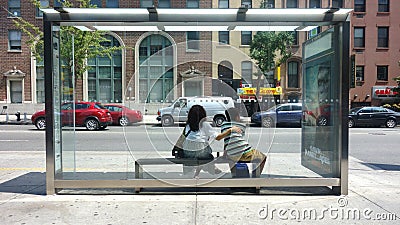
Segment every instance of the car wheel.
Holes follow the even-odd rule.
[[[260,124],[264,127],[268,127],[267,128],[273,127],[275,126],[274,121],[271,117],[264,117],[266,118],[262,118],[262,123]]]
[[[223,121],[224,123],[226,119],[224,118],[226,117],[220,116],[216,116],[213,121],[214,121],[215,126],[220,127],[223,123]]]
[[[36,128],[40,130],[44,130],[46,126],[46,123],[45,118],[41,117],[42,118],[38,118],[35,123]]]
[[[99,124],[97,120],[92,118],[90,118],[86,120],[85,125],[86,129],[91,131],[98,130],[100,128]]]
[[[349,119],[348,124],[349,129],[350,128],[354,127],[355,124],[353,119]]]
[[[396,120],[395,120],[391,118],[387,119],[389,120],[386,120],[385,124],[387,128],[392,128],[396,127],[397,123]]]
[[[317,125],[320,126],[327,126],[328,124],[328,119],[326,117],[322,116],[318,118],[317,121]]]
[[[172,117],[168,115],[167,116],[163,116],[161,120],[162,127],[163,126],[170,126],[174,124],[174,121]]]
[[[130,122],[128,118],[124,116],[120,118],[119,119],[119,125],[121,126],[125,126],[129,125]]]

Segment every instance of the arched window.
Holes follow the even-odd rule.
[[[95,58],[88,59],[88,66],[90,67],[88,71],[88,101],[111,102],[122,102],[122,59],[121,50],[113,52],[110,59],[107,55],[103,56],[99,56]],[[111,41],[102,43],[103,46],[107,46],[111,47],[116,46],[121,46],[117,39],[107,34],[107,38]]]
[[[299,63],[295,61],[290,61],[292,62],[288,62],[288,88],[299,88],[299,75],[298,73],[299,69]]]
[[[223,61],[219,63],[218,68],[218,79],[221,81],[217,83],[216,90],[217,90],[216,94],[219,96],[235,96],[236,94],[236,86],[234,89],[233,76],[233,68],[232,64],[228,61]]]
[[[166,37],[156,34],[147,37],[140,43],[139,50],[139,98],[140,102],[161,102],[165,101],[168,102],[172,100],[173,96],[171,92],[173,89],[173,50],[170,42]]]

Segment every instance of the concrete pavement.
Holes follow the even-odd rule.
[[[398,188],[400,184],[400,170],[386,171],[367,166],[355,158],[350,158],[349,196],[336,196],[323,194],[318,188],[277,188],[263,189],[260,195],[243,192],[229,194],[218,192],[214,194],[192,190],[180,189],[176,191],[168,191],[156,193],[144,193],[137,194],[132,190],[106,190],[76,191],[71,194],[45,196],[45,152],[18,152],[0,152],[0,198],[1,224],[32,224],[36,225],[51,224],[208,224],[348,224],[400,224],[399,209],[400,194]],[[312,195],[312,191],[317,191],[317,195]]]
[[[163,192],[142,192],[137,194],[131,189],[111,190],[74,190],[73,194],[51,195],[47,196],[45,188],[45,154],[44,150],[40,152],[31,151],[27,152],[13,151],[0,152],[0,224],[25,224],[29,225],[62,224],[184,224],[300,224],[400,224],[400,167],[394,165],[388,170],[382,170],[350,156],[349,163],[349,194],[345,196],[335,196],[327,193],[325,188],[263,188],[260,195],[246,192],[231,192],[227,190],[213,190],[209,191],[183,188],[176,190],[163,190]],[[157,122],[154,115],[145,115],[144,123]]]

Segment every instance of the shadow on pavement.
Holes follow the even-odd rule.
[[[36,172],[30,172],[15,178],[7,181],[0,184],[0,192],[7,193],[19,193],[23,194],[42,195],[46,195],[46,173]]]
[[[361,163],[375,170],[378,170],[382,169],[380,170],[396,171],[400,171],[400,165],[389,164],[385,164],[369,163]]]

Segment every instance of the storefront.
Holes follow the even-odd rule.
[[[115,9],[111,12],[100,8],[92,9],[61,8],[44,10],[46,121],[46,178],[48,194],[57,193],[64,189],[123,188],[130,188],[138,190],[149,188],[204,187],[331,187],[335,194],[347,194],[348,176],[348,132],[347,123],[349,80],[350,69],[349,60],[349,47],[350,27],[348,19],[350,9],[187,9],[148,8],[134,9]],[[232,178],[229,172],[218,175],[202,175],[197,179],[181,173],[182,168],[164,158],[171,157],[171,143],[175,142],[170,129],[146,129],[147,137],[141,138],[134,134],[135,127],[121,128],[121,144],[97,151],[93,142],[93,151],[84,151],[79,147],[87,142],[74,127],[63,127],[61,122],[62,116],[60,105],[69,99],[64,99],[62,93],[63,89],[60,54],[63,48],[60,32],[64,26],[73,26],[90,30],[102,29],[111,31],[118,30],[129,30],[190,31],[201,30],[218,31],[241,30],[264,31],[290,31],[307,32],[319,26],[331,26],[331,28],[303,44],[303,111],[308,117],[304,119],[301,131],[300,149],[293,153],[280,152],[276,153],[268,152],[274,141],[274,128],[251,129],[252,136],[248,140],[254,146],[263,151],[269,158],[267,167],[258,178]],[[204,71],[197,68],[191,68],[180,75],[184,83],[173,83],[184,87],[185,94],[198,94],[205,91],[200,87],[211,88],[211,80],[203,79]],[[317,127],[315,119],[323,105],[329,105],[329,125],[325,127]],[[163,133],[165,140],[160,142],[159,130]],[[174,69],[179,65],[169,65],[167,69]],[[272,98],[277,89],[264,91],[272,91]],[[164,98],[168,98],[168,93],[164,93]],[[195,57],[192,61],[201,61]],[[164,83],[165,77],[159,77]],[[159,81],[154,78],[154,85]]]

